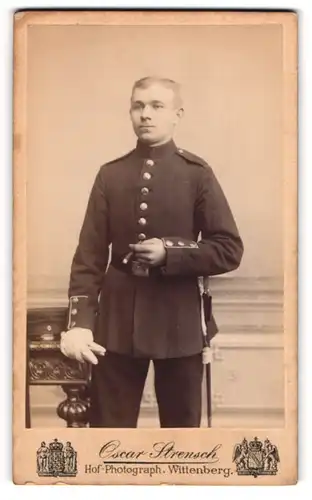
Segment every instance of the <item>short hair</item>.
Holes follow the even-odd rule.
[[[156,76],[148,76],[140,79],[134,82],[132,89],[132,95],[136,88],[147,88],[153,84],[158,83],[167,88],[171,89],[174,93],[176,104],[181,107],[183,103],[181,95],[181,88],[180,84],[173,80],[168,78]]]

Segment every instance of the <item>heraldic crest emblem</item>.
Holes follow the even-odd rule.
[[[276,475],[278,469],[277,465],[280,461],[277,447],[267,439],[263,442],[256,437],[253,439],[255,440],[248,442],[245,437],[242,442],[234,446],[233,457],[233,461],[236,465],[236,471],[238,475],[251,475],[255,477],[262,475]]]
[[[38,476],[51,477],[73,477],[77,475],[77,453],[68,440],[65,445],[56,438],[48,445],[43,441],[37,451],[37,472]]]

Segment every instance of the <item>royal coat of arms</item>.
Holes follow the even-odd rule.
[[[69,441],[65,445],[56,439],[55,439],[48,445],[43,441],[37,451],[37,473],[39,476],[52,477],[73,477],[77,475],[77,453],[74,449]]]
[[[236,471],[238,475],[251,475],[255,477],[262,475],[276,475],[278,468],[278,464],[280,461],[279,454],[276,446],[267,439],[262,443],[256,436],[254,440],[249,442],[244,438],[242,442],[234,446],[233,457],[233,461],[236,465]]]

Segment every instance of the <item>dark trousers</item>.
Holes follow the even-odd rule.
[[[93,370],[90,394],[91,398],[90,427],[136,428],[139,414],[142,395],[148,371],[150,360],[134,358],[106,351],[105,357],[99,359],[99,364],[93,366]],[[201,417],[201,404],[203,369],[202,357],[201,353],[189,357],[153,360],[155,377],[154,382],[161,427],[179,428],[188,427],[200,427]]]

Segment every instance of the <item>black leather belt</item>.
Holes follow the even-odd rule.
[[[128,274],[141,277],[152,277],[161,276],[160,270],[156,267],[150,267],[143,265],[132,258],[125,264],[123,261],[125,255],[121,256],[113,254],[111,260],[111,265],[115,268]]]

